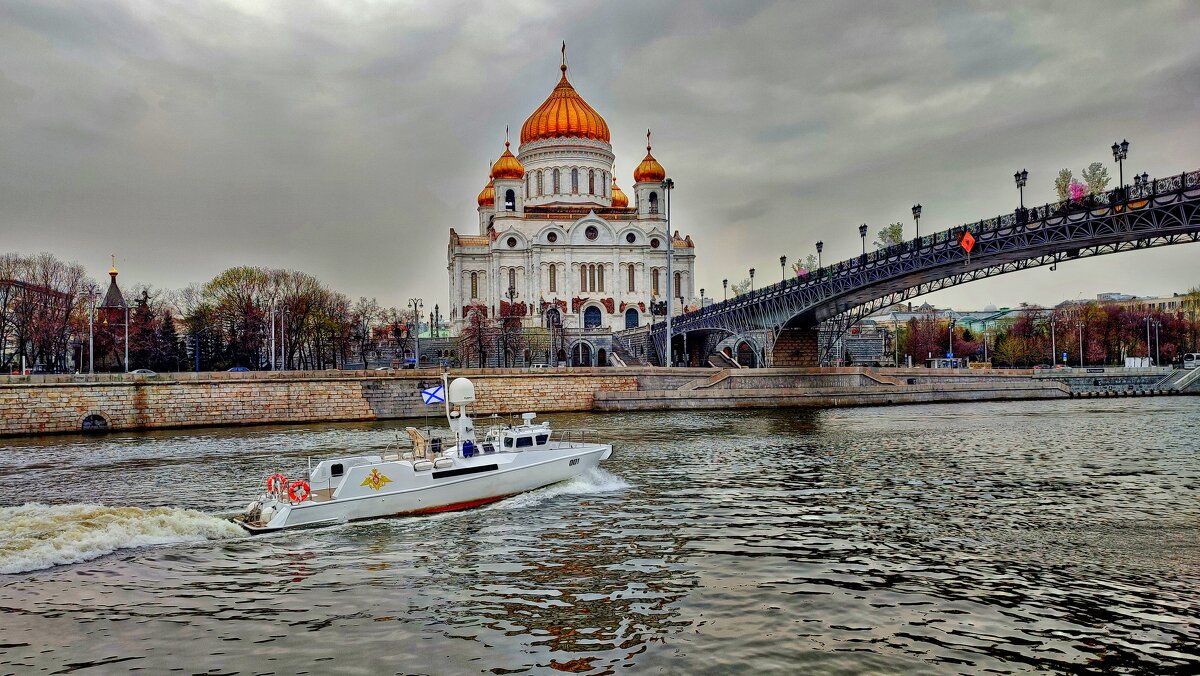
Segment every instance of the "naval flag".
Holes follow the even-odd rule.
[[[441,403],[445,401],[444,388],[441,384],[437,386],[425,389],[421,391],[421,395],[426,405]]]

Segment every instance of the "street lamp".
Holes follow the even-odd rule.
[[[1124,195],[1123,168],[1123,160],[1127,158],[1129,143],[1126,139],[1119,143],[1114,143],[1111,147],[1113,153],[1114,161],[1117,161],[1119,165],[1119,188]]]
[[[1084,321],[1078,321],[1077,325],[1079,333],[1079,354],[1080,368],[1082,369],[1084,366],[1084,354],[1082,332],[1084,325]]]
[[[722,280],[722,282],[724,293],[724,301],[728,301],[728,278]]]
[[[96,301],[98,294],[96,285],[89,284],[86,291],[90,307],[89,318],[89,374],[94,374],[94,318],[96,307]]]
[[[786,255],[781,255],[779,260],[781,268],[781,281],[786,282],[786,270],[785,268],[787,259]]]
[[[412,309],[414,326],[413,331],[415,343],[415,347],[414,358],[415,356],[414,368],[419,369],[421,365],[420,362],[419,326],[420,322],[420,314],[423,307],[423,300],[420,298],[410,298],[408,302],[408,307]]]
[[[860,236],[862,240],[862,253],[865,258],[865,238],[869,227],[865,224],[861,224],[858,229]]]
[[[922,210],[922,205],[918,203],[912,207],[912,214],[915,220],[916,236],[915,238],[919,240],[920,237],[919,232],[919,220],[921,216]]]
[[[1056,330],[1056,318],[1052,311],[1050,321],[1052,345],[1052,367],[1056,365]]]
[[[665,178],[660,184],[665,196],[666,208],[667,273],[666,288],[666,321],[667,367],[671,366],[672,358],[672,305],[673,292],[672,288],[673,278],[673,240],[674,236],[671,224],[671,193],[675,185],[671,178]]]
[[[700,292],[700,304],[702,310],[704,306],[705,290],[706,289],[702,288],[701,287]]]
[[[951,317],[949,321],[949,354],[950,358],[954,358],[953,341],[953,334],[956,322],[955,318]]]
[[[1160,349],[1161,345],[1159,333],[1160,320],[1154,319],[1152,323],[1154,327],[1155,351],[1155,366],[1160,365],[1161,361]]]
[[[1014,173],[1014,180],[1019,190],[1020,202],[1020,209],[1024,212],[1023,199],[1023,188],[1027,185],[1028,171],[1023,169],[1019,172]]]
[[[823,249],[823,241],[817,241],[815,244],[816,251],[818,256],[818,269],[821,269],[823,267],[821,263],[821,256]]]
[[[755,269],[750,267],[749,272],[750,288],[750,292],[753,293],[754,289],[753,283],[755,274]]]

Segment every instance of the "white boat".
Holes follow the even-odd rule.
[[[475,401],[474,385],[466,378],[458,378],[447,385],[443,375],[446,416],[454,436],[443,449],[440,439],[428,439],[414,428],[407,428],[413,445],[377,455],[358,455],[324,459],[310,468],[306,479],[289,480],[278,473],[267,479],[267,492],[233,519],[252,533],[398,515],[422,514],[471,508],[573,478],[597,466],[612,455],[612,445],[589,442],[580,432],[552,432],[548,423],[534,423],[535,413],[523,413],[521,423],[493,426],[480,443],[476,438],[474,425],[466,407]]]

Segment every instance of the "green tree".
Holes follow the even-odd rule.
[[[813,254],[808,254],[805,259],[794,261],[792,265],[793,273],[797,276],[805,275],[812,272],[818,268],[818,258]]]
[[[1083,181],[1087,186],[1089,194],[1099,194],[1105,191],[1111,179],[1105,166],[1099,162],[1092,162],[1088,167],[1083,170],[1082,175]]]
[[[737,296],[745,294],[749,292],[751,288],[751,284],[750,279],[746,278],[741,281],[730,285],[730,291],[732,296]]]
[[[1065,168],[1060,170],[1054,182],[1054,188],[1059,201],[1067,201],[1070,197],[1069,186],[1074,179],[1073,172],[1069,169]]]
[[[897,222],[888,225],[880,229],[877,234],[877,238],[873,245],[878,249],[883,249],[903,242],[903,223]]]

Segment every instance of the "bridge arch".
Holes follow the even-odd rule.
[[[723,329],[733,334],[765,329],[776,336],[772,354],[779,358],[781,348],[798,360],[815,364],[815,352],[829,353],[838,338],[867,314],[893,303],[971,281],[1065,261],[1133,250],[1200,241],[1200,170],[1088,197],[1083,202],[1062,202],[967,224],[833,264],[802,277],[794,278],[673,318],[673,331],[682,334]],[[655,343],[665,350],[665,327],[655,327]],[[968,231],[976,242],[969,253],[959,242]]]

